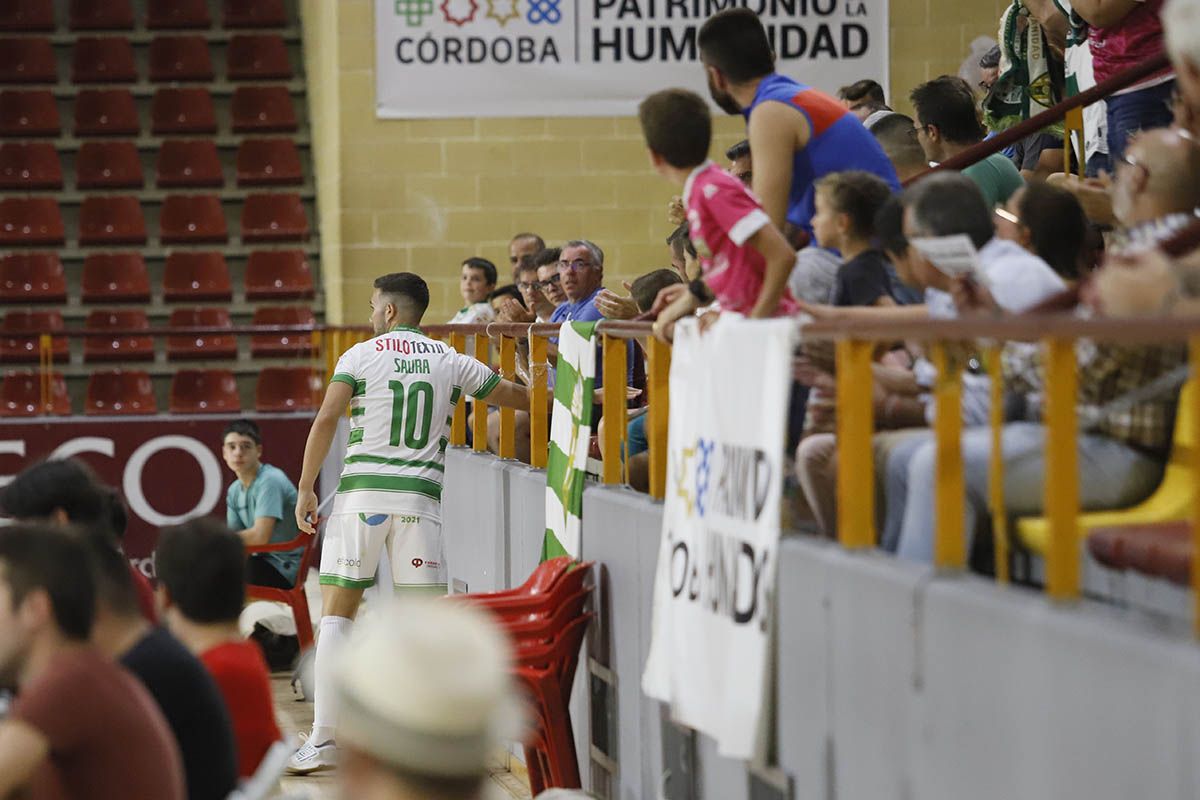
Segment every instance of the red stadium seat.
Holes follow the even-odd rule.
[[[15,137],[58,136],[61,132],[61,124],[56,102],[53,93],[48,90],[14,91],[0,91],[0,136]]]
[[[291,139],[276,139],[246,139],[240,145],[237,153],[236,166],[237,182],[239,186],[302,184],[303,180],[300,156],[295,144]]]
[[[152,131],[155,135],[172,134],[215,134],[217,130],[216,115],[211,95],[206,88],[189,88],[183,89],[164,88],[156,90],[151,106]]]
[[[149,335],[115,334],[111,336],[87,336],[84,340],[84,361],[89,361],[154,360],[154,339]],[[89,313],[85,322],[85,329],[90,331],[149,330],[149,323],[145,310],[97,310]]]
[[[288,24],[283,0],[223,0],[223,26],[228,29],[235,28],[259,28],[282,27]]]
[[[242,409],[235,376],[231,370],[223,369],[210,369],[208,370],[181,370],[174,375],[170,386],[169,401],[169,412],[181,414],[210,413],[237,413]]]
[[[149,302],[151,296],[149,277],[144,259],[140,253],[88,254],[83,263],[81,283],[83,303]]]
[[[84,413],[89,416],[153,414],[157,412],[157,405],[150,376],[146,372],[138,370],[117,370],[92,373],[88,381]]]
[[[64,321],[61,312],[57,310],[12,310],[7,313],[0,324],[0,361],[36,363],[40,361],[40,334],[65,330]],[[53,336],[51,342],[52,361],[57,362],[65,362],[69,360],[69,345],[66,336]]]
[[[30,142],[28,143],[8,143],[0,144],[0,189],[24,191],[47,189],[61,189],[63,185],[63,174],[57,150],[52,142]]]
[[[313,336],[309,333],[254,334],[251,341],[251,355],[256,358],[261,357],[305,357],[314,354]],[[283,307],[281,308],[261,308],[255,311],[252,320],[253,325],[295,326],[300,325],[315,325],[315,318],[311,309],[307,307]]]
[[[229,301],[232,297],[231,279],[225,258],[220,252],[174,252],[167,257],[164,269],[164,298],[167,302],[190,301]]]
[[[157,166],[157,185],[162,188],[195,187],[221,187],[224,183],[222,167],[215,142],[211,138],[200,140],[170,140],[164,141],[158,153]]]
[[[306,239],[309,231],[308,222],[300,196],[296,194],[253,194],[248,196],[243,206],[241,217],[241,230],[243,242],[294,241]]]
[[[232,128],[234,133],[294,132],[299,128],[294,106],[287,88],[283,86],[257,87],[242,87],[235,89],[231,102]]]
[[[101,38],[93,37],[82,37],[74,44],[72,60],[72,83],[127,83],[136,82],[138,78],[133,48],[128,38],[122,36]]]
[[[67,296],[65,275],[63,266],[56,253],[12,253],[0,259],[0,303],[61,303],[66,301]]]
[[[277,250],[273,251],[256,251],[251,253],[246,263],[244,283],[247,300],[303,299],[314,297],[314,287],[312,273],[304,253],[298,250]]]
[[[282,36],[275,34],[266,34],[254,35],[241,34],[232,36],[227,51],[227,76],[229,80],[254,80],[291,79],[293,74],[286,44]]]
[[[76,157],[76,185],[78,189],[106,189],[143,188],[144,182],[141,161],[135,144],[130,141],[85,141],[81,146]]]
[[[0,245],[62,245],[65,240],[65,230],[62,217],[57,203],[53,198],[36,197],[0,199]]]
[[[232,359],[237,357],[237,348],[236,339],[233,335],[211,334],[181,334],[167,336],[167,356],[169,360],[224,359]],[[167,325],[172,328],[230,328],[232,324],[228,308],[202,308],[200,309],[177,309],[171,312]]]
[[[84,198],[80,211],[80,244],[85,246],[119,244],[145,244],[147,240],[146,224],[138,199],[134,196],[92,196]]]
[[[44,83],[57,83],[57,64],[50,39],[42,37],[15,37],[0,39],[0,83],[17,84]]]
[[[201,35],[188,35],[186,36],[160,36],[152,40],[149,50],[149,77],[152,82],[193,81],[209,82],[214,76],[208,41]]]
[[[152,30],[171,29],[196,29],[212,27],[206,0],[150,0],[147,11],[146,24],[147,28]]]
[[[70,30],[130,30],[134,28],[134,15],[131,0],[71,0],[69,16]]]
[[[161,228],[161,240],[162,244],[193,243],[226,243],[228,238],[225,216],[218,195],[173,195],[167,197],[163,203],[160,220]]]
[[[8,0],[0,5],[0,30],[15,32],[52,32],[55,28],[54,0]]]
[[[71,415],[71,405],[64,376],[60,373],[51,373],[49,384],[49,399],[48,406],[43,404],[41,393],[42,381],[40,372],[8,372],[0,385],[0,417],[32,417],[44,414],[67,416]]]
[[[135,136],[139,134],[141,126],[134,98],[130,91],[122,89],[110,90],[81,90],[75,100],[75,110],[74,131],[76,136]]]
[[[321,375],[317,370],[307,367],[265,367],[259,373],[256,387],[255,408],[260,412],[315,411],[320,403],[324,387]]]

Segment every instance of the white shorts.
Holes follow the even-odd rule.
[[[373,587],[380,559],[385,549],[388,553],[394,589],[398,591],[416,591],[435,594],[446,594],[447,576],[442,543],[440,522],[418,514],[380,514],[346,513],[329,517],[323,540],[319,583],[359,589]]]

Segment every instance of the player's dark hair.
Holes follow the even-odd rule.
[[[126,557],[115,547],[113,542],[107,538],[80,531],[76,533],[85,546],[95,585],[97,603],[106,607],[115,615],[128,618],[141,616],[137,594]]]
[[[862,239],[871,239],[874,234],[874,222],[876,214],[891,195],[891,188],[877,176],[863,171],[847,171],[827,175],[816,182],[816,188],[831,205],[835,213],[847,215],[854,235]]]
[[[1081,257],[1086,247],[1089,227],[1085,212],[1075,195],[1063,188],[1041,181],[1032,181],[1025,186],[1017,201],[1018,213],[1021,223],[1029,230],[1034,251],[1064,278],[1078,278]]]
[[[471,257],[463,261],[462,266],[472,269],[482,271],[487,285],[495,285],[498,278],[497,268],[490,260],[480,257]]]
[[[914,107],[919,125],[937,127],[942,137],[953,143],[965,144],[978,142],[984,138],[986,131],[980,119],[973,92],[965,80],[956,76],[944,75],[915,87],[910,94],[910,99]]]
[[[552,247],[548,248],[543,248],[533,255],[533,261],[534,267],[539,269],[544,266],[555,266],[560,258],[561,254],[561,248],[557,247]]]
[[[673,269],[662,268],[643,275],[634,280],[631,286],[631,293],[640,312],[645,312],[651,308],[659,292],[667,286],[684,282],[678,273]]]
[[[373,286],[383,294],[407,300],[411,306],[417,320],[423,315],[429,304],[429,291],[428,286],[422,278],[414,273],[401,272],[386,274],[375,279]]]
[[[903,231],[903,220],[904,208],[899,196],[891,195],[876,212],[873,224],[876,241],[880,249],[890,256],[902,256],[906,254],[910,245]]]
[[[230,622],[238,620],[245,597],[245,554],[241,538],[218,520],[210,517],[201,517],[161,530],[155,561],[158,579],[169,593],[171,601],[187,619],[201,623]]]
[[[709,18],[700,29],[697,40],[702,60],[706,65],[714,67],[734,83],[742,83],[769,75],[774,71],[774,56],[763,24],[755,12],[745,8],[734,8],[721,11]]]
[[[858,104],[864,101],[882,106],[886,105],[886,100],[883,88],[877,81],[870,79],[863,79],[842,87],[838,91],[838,97],[843,100],[852,104]]]
[[[86,547],[79,534],[52,525],[19,523],[0,528],[0,578],[8,584],[13,608],[18,607],[30,593],[39,590],[45,591],[49,598],[55,620],[62,634],[71,640],[86,641],[90,636],[95,614],[95,584]]]
[[[734,161],[751,155],[750,144],[748,139],[744,139],[727,149],[725,153],[727,160]]]
[[[644,99],[637,109],[644,137],[650,150],[660,156],[671,166],[682,169],[693,168],[706,162],[711,142],[712,121],[708,105],[699,95],[684,89],[668,89],[653,94]]]
[[[227,425],[222,434],[222,443],[229,434],[236,434],[250,438],[257,444],[261,445],[262,441],[261,433],[258,425],[253,421],[245,418],[232,421]]]
[[[23,470],[4,488],[0,503],[8,516],[24,520],[45,520],[57,509],[61,509],[72,523],[83,526],[107,528],[109,509],[103,486],[90,468],[82,462],[74,459],[53,459],[39,462]]]

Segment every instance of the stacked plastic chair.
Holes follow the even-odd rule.
[[[522,586],[507,591],[453,596],[455,600],[464,600],[488,609],[511,637],[514,655],[513,676],[529,692],[533,721],[525,742],[525,752],[531,790],[535,796],[548,787],[580,788],[580,774],[568,706],[581,646],[588,626],[595,614],[585,610],[593,588],[587,582],[593,562],[580,563],[565,556],[543,562]]]

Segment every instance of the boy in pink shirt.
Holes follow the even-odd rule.
[[[654,168],[663,176],[682,186],[691,239],[700,256],[703,279],[663,289],[654,307],[660,311],[655,332],[662,336],[674,321],[715,300],[722,311],[740,313],[755,319],[793,313],[798,309],[787,288],[787,280],[795,262],[795,251],[769,218],[749,189],[707,157],[711,142],[711,116],[706,102],[693,92],[673,88],[648,96],[639,107],[639,117]]]

